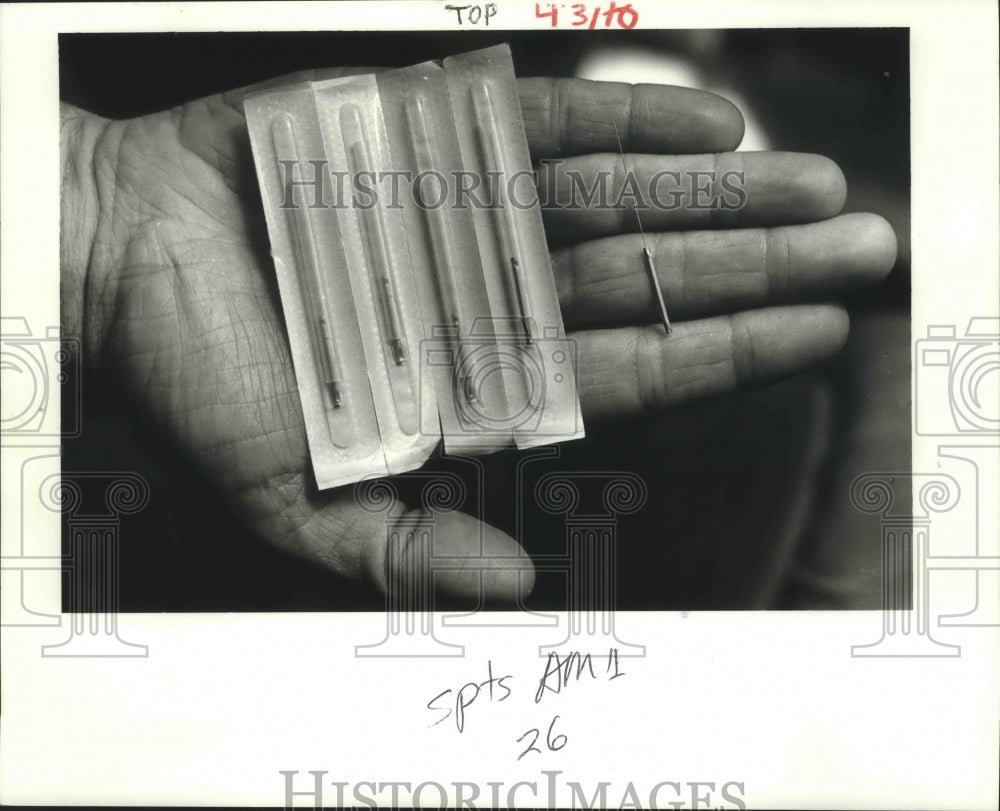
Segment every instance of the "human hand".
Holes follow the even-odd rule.
[[[393,570],[408,567],[387,557],[385,521],[361,509],[349,488],[318,492],[311,478],[305,434],[242,110],[243,89],[128,121],[107,121],[66,107],[63,112],[62,294],[64,335],[80,337],[84,363],[112,375],[127,394],[221,489],[261,535],[279,547],[384,590]],[[578,343],[580,402],[588,429],[607,420],[651,414],[704,396],[794,373],[833,354],[846,339],[847,317],[837,306],[799,303],[833,298],[881,278],[893,265],[896,240],[886,222],[873,215],[837,216],[846,192],[840,170],[824,158],[783,153],[712,156],[738,146],[743,120],[733,105],[707,93],[670,87],[610,85],[570,80],[530,79],[519,82],[529,147],[535,160],[562,156],[587,177],[620,163],[613,123],[621,134],[629,165],[641,179],[663,170],[744,169],[747,206],[734,212],[644,210],[643,219],[675,330],[667,339],[658,324],[632,212],[551,210],[545,213],[548,231],[564,245],[553,250],[553,265],[567,328]],[[501,559],[519,553],[514,539],[469,517],[454,513],[436,516],[435,553]],[[513,601],[532,579],[495,563],[480,580],[478,572],[447,572],[435,582],[451,593]]]

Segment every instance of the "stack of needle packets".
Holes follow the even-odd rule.
[[[584,436],[577,391],[575,346],[565,336],[534,184],[509,48],[500,46],[398,70],[283,86],[248,95],[245,109],[316,481],[320,489],[416,469],[443,443],[445,453],[480,454],[511,446],[527,448]]]

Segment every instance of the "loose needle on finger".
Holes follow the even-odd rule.
[[[647,244],[644,231],[638,209],[634,208],[636,218],[643,246],[643,254],[644,264],[657,299],[665,330],[668,335],[672,333],[672,327],[668,315],[656,272],[652,254]],[[612,121],[623,166],[627,177],[628,170],[622,145],[616,123]]]

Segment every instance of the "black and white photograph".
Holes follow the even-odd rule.
[[[60,39],[60,101],[75,144],[93,147],[94,170],[64,190],[64,217],[99,223],[77,249],[64,228],[63,254],[84,256],[63,287],[62,324],[79,343],[80,376],[102,381],[81,391],[83,432],[64,447],[64,470],[138,470],[149,483],[150,505],[128,522],[144,543],[120,548],[122,611],[285,610],[382,610],[389,583],[418,564],[418,545],[386,559],[386,525],[434,523],[434,555],[568,557],[566,523],[587,515],[614,526],[615,609],[879,609],[885,596],[881,538],[851,499],[851,482],[868,471],[907,471],[910,459],[909,180],[909,61],[906,29],[714,30],[668,32],[164,34],[63,35]],[[395,504],[367,511],[357,485],[319,490],[311,470],[307,437],[282,313],[243,107],[249,86],[356,74],[377,53],[399,68],[509,43],[532,169],[537,175],[549,262],[524,271],[551,274],[562,319],[555,341],[570,343],[585,437],[522,452],[506,447],[470,457],[439,442],[416,472],[389,479]],[[437,596],[503,608],[567,609],[567,569],[534,571],[526,561],[511,573],[500,562],[482,578],[441,571]],[[515,377],[531,378],[536,360],[518,348],[503,357]],[[627,489],[625,510],[601,501],[607,486]],[[513,417],[527,423],[543,402],[523,406]],[[453,504],[427,505],[443,486]],[[573,491],[574,504],[557,505],[561,488]],[[88,203],[119,210],[79,210]]]
[[[3,537],[0,803],[7,805],[242,805],[279,807],[824,808],[997,808],[997,629],[1000,625],[1000,278],[997,239],[997,10],[988,4],[713,4],[393,2],[3,5]]]

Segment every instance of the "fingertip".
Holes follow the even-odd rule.
[[[832,304],[777,307],[747,312],[732,317],[733,353],[739,380],[744,383],[761,382],[787,376],[829,359],[845,345],[849,331],[849,318],[845,308]]]
[[[793,337],[799,360],[805,365],[821,362],[834,355],[842,348],[848,337],[850,323],[848,314],[845,308],[837,304],[816,304],[777,308],[786,322],[783,328],[787,328]]]
[[[528,597],[535,586],[535,570],[530,558],[517,541],[501,530],[468,516],[462,516],[469,521],[467,533],[481,527],[482,534],[482,594],[486,600],[512,605]],[[478,548],[471,554],[479,554]]]
[[[820,203],[818,207],[818,213],[821,218],[828,218],[833,217],[840,213],[846,201],[847,191],[846,177],[838,164],[831,159],[821,155],[813,155],[815,179],[816,186],[820,193]]]
[[[714,100],[706,105],[703,115],[707,119],[706,124],[710,132],[715,132],[714,136],[710,136],[708,150],[719,152],[736,150],[742,142],[745,134],[746,125],[744,117],[740,109],[732,102],[724,97],[710,94]]]
[[[847,341],[850,329],[850,318],[848,312],[843,306],[835,304],[814,305],[814,317],[816,321],[816,332],[820,335],[826,335],[827,340],[818,347],[817,360],[822,360],[835,354],[841,350]]]
[[[871,213],[856,213],[845,215],[853,230],[851,242],[852,248],[864,257],[864,265],[865,281],[876,282],[886,277],[895,265],[898,251],[898,242],[896,234],[890,223],[882,216]]]
[[[897,253],[897,238],[892,226],[881,216],[868,213],[847,213],[827,220],[773,229],[765,242],[766,249],[772,245],[785,249],[776,251],[772,269],[782,272],[784,259],[793,270],[797,292],[782,299],[807,298],[814,301],[835,300],[846,294],[881,282],[895,265]]]
[[[633,113],[643,125],[634,128],[635,142],[630,145],[631,150],[657,152],[667,149],[675,153],[709,153],[735,150],[741,142],[745,132],[745,120],[740,110],[730,100],[711,92],[698,89],[650,84],[639,84],[634,87]]]
[[[843,348],[849,335],[850,323],[849,315],[844,307],[836,304],[820,304],[795,308],[792,315],[798,322],[799,349],[800,353],[799,360],[805,366],[822,362],[834,356]]]
[[[743,164],[752,178],[748,181],[748,207],[753,213],[747,218],[755,222],[791,224],[812,222],[829,219],[839,214],[846,200],[846,180],[839,166],[829,158],[818,154],[783,152],[761,152],[757,153],[733,153],[729,159],[738,159],[737,165]]]

